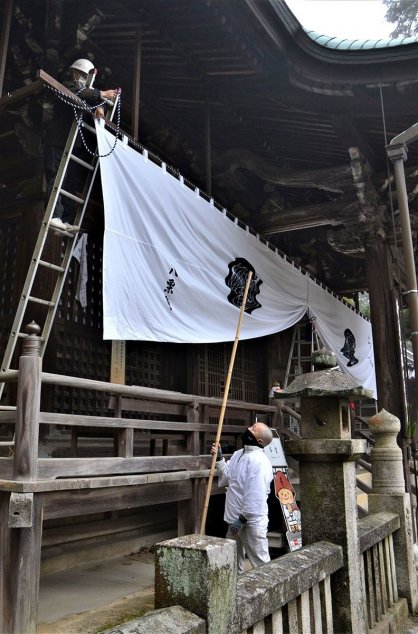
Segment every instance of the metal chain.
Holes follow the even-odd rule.
[[[85,150],[91,155],[95,157],[101,158],[109,156],[115,149],[120,133],[121,94],[119,96],[117,106],[115,140],[112,148],[105,154],[101,155],[97,153],[97,150],[93,151],[88,147],[83,130],[83,112],[87,112],[92,115],[96,109],[107,104],[106,100],[103,101],[93,106],[89,106],[78,94],[85,89],[82,89],[76,93],[81,101],[81,104],[76,104],[72,101],[62,92],[58,89],[47,84],[47,88],[52,92],[64,103],[72,107],[80,136]]]

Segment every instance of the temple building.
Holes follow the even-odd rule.
[[[305,30],[282,0],[3,0],[0,7],[0,249],[2,254],[0,310],[1,399],[0,408],[0,481],[15,483],[1,489],[0,522],[5,521],[14,493],[34,495],[30,513],[40,521],[35,538],[45,573],[84,561],[87,551],[92,561],[149,547],[162,540],[197,532],[222,398],[228,397],[223,443],[229,453],[237,448],[242,427],[257,418],[275,428],[284,440],[302,434],[300,394],[279,401],[274,395],[299,375],[316,371],[311,354],[328,347],[337,355],[337,365],[354,380],[361,398],[344,396],[344,417],[351,413],[350,438],[368,431],[369,417],[384,409],[401,422],[398,437],[407,492],[413,491],[409,471],[417,419],[418,305],[416,278],[418,211],[418,149],[416,123],[418,37],[383,40],[350,40]],[[104,120],[97,124],[97,110],[67,85],[75,59],[91,63],[88,85],[100,95],[114,89],[114,99],[102,98]],[[56,128],[69,122],[51,182],[45,159],[53,146]],[[24,394],[19,360],[40,356],[43,369],[31,366],[30,399]],[[248,272],[252,275],[239,344],[234,352],[234,338]],[[66,229],[55,231],[52,221],[63,200],[74,215]],[[5,632],[17,632],[19,601],[11,603],[12,622],[3,615]],[[1,550],[14,532],[30,528],[11,522]],[[82,493],[100,477],[102,489]],[[27,435],[25,424],[36,419],[36,428]],[[13,561],[1,568],[3,583]],[[231,353],[237,354],[229,376]],[[33,627],[35,611],[25,621]]]

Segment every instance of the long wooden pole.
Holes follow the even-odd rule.
[[[228,397],[233,368],[235,360],[236,352],[239,339],[249,288],[253,274],[250,270],[247,280],[245,288],[234,342],[229,365],[226,381],[221,409],[215,442],[215,448],[219,446]],[[205,534],[205,528],[209,503],[215,469],[217,455],[216,451],[212,457],[210,473],[206,493],[205,504],[203,510],[200,532],[201,536]]]

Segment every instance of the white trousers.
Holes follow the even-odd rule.
[[[245,554],[247,554],[249,561],[254,568],[270,561],[270,557],[268,547],[267,530],[267,526],[251,525],[253,526],[244,525],[237,535],[232,534],[230,528],[228,528],[226,538],[235,540],[237,545],[237,569],[238,575],[242,574],[244,570]]]

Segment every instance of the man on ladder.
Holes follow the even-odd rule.
[[[102,90],[92,90],[92,84],[95,76],[93,64],[87,60],[77,60],[72,66],[73,78],[72,91],[41,71],[45,84],[65,106],[54,118],[61,135],[53,135],[51,127],[46,152],[49,160],[53,160],[56,174],[53,169],[48,169],[49,184],[49,195],[37,239],[24,283],[1,365],[1,373],[10,369],[17,342],[27,334],[22,331],[22,324],[30,320],[31,305],[37,304],[45,306],[45,314],[41,328],[40,356],[43,356],[51,330],[78,233],[83,219],[99,164],[96,138],[93,149],[89,148],[84,138],[85,129],[95,136],[95,127],[82,120],[82,113],[86,112],[94,116],[103,117],[106,105],[110,105],[106,120],[110,122],[116,112],[117,119],[114,148],[119,137],[120,113],[120,89]],[[47,256],[45,247],[50,230],[66,239],[64,249],[56,259]],[[37,288],[37,280],[45,269],[55,276],[54,288],[42,293],[33,293]],[[75,165],[79,168],[83,168],[85,176],[81,194],[76,190],[76,185],[68,175],[68,169]],[[68,213],[69,200],[72,205],[72,210],[75,226],[67,225],[61,217],[64,212]],[[85,160],[72,150],[83,146],[90,158]],[[94,101],[92,106],[88,105],[83,96]],[[73,90],[80,95],[75,100],[72,95]],[[0,383],[0,398],[5,384]],[[62,185],[66,179],[66,190]],[[68,207],[64,208],[63,199]]]
[[[63,100],[56,99],[54,104],[52,117],[45,131],[44,163],[45,167],[45,176],[47,185],[46,202],[50,198],[54,183],[74,116],[72,106]],[[78,59],[70,66],[71,80],[62,82],[64,86],[76,94],[81,99],[94,108],[93,117],[98,118],[105,118],[105,105],[108,100],[113,102],[118,94],[118,89],[99,90],[88,84],[89,75],[94,71],[94,66],[89,59]],[[50,223],[51,227],[59,232],[63,231],[69,233],[77,232],[78,228],[68,223],[74,220],[74,201],[59,196]],[[67,176],[66,189],[74,189],[74,172],[77,167],[73,165]],[[77,142],[77,150],[81,151],[81,138]]]

